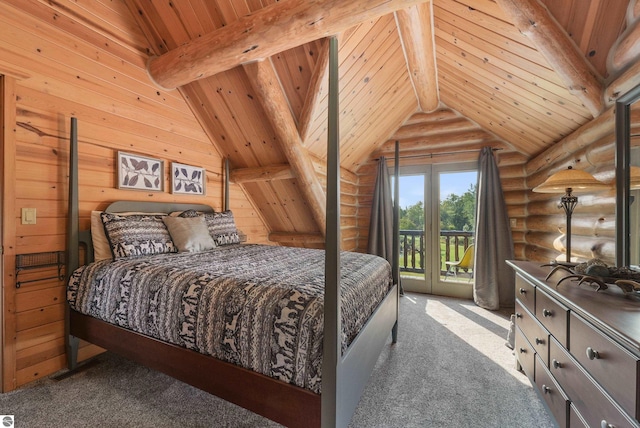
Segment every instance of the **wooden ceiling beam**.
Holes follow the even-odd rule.
[[[406,9],[396,10],[395,15],[400,37],[410,76],[416,94],[421,112],[432,112],[438,108],[439,102],[435,53],[435,42],[433,32],[433,22],[432,3],[430,1],[415,5]]]
[[[580,100],[594,117],[598,117],[602,113],[604,106],[603,98],[604,92],[604,86],[601,78],[583,55],[567,33],[553,17],[545,6],[537,0],[496,0],[496,2],[503,10],[517,28],[530,39],[567,86],[570,92]]]
[[[637,14],[636,8],[640,2],[640,0],[628,8],[627,17],[628,26],[622,36],[620,36],[613,48],[613,54],[611,58],[609,70],[612,75],[630,65],[640,56],[640,18]]]
[[[496,137],[481,129],[457,132],[444,132],[440,134],[404,139],[399,139],[401,153],[407,150],[419,150],[424,148],[425,150],[446,149],[465,145],[473,143],[485,143],[498,140]],[[396,140],[389,140],[382,145],[372,156],[390,156],[394,154]]]
[[[437,135],[443,133],[476,130],[480,127],[466,118],[458,117],[453,119],[436,122],[425,122],[402,126],[392,135],[391,140],[399,140],[413,138],[426,138],[432,135]]]
[[[242,65],[255,91],[276,134],[282,150],[287,158],[296,178],[299,182],[300,189],[322,234],[326,233],[326,197],[321,183],[315,173],[312,162],[302,143],[297,126],[276,72],[270,59]]]
[[[329,39],[324,39],[322,43],[316,64],[308,86],[308,90],[304,102],[300,115],[299,133],[303,143],[307,139],[311,123],[315,115],[322,89],[322,83],[328,83],[329,59]]]
[[[261,167],[249,168],[240,168],[231,170],[230,175],[230,181],[238,184],[250,182],[266,181],[287,179],[296,178],[290,165],[286,164],[280,164],[278,165],[273,165]]]
[[[276,54],[312,41],[337,34],[364,21],[373,19],[422,2],[427,0],[284,0],[270,5],[227,25],[202,36],[159,56],[150,58],[147,67],[149,75],[158,86],[165,89],[172,89],[186,84],[230,69],[239,65],[268,58]]]

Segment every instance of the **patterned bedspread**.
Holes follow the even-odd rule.
[[[319,393],[321,376],[323,327],[324,251],[308,249],[245,244],[225,246],[198,253],[159,254],[150,256],[99,261],[75,270],[69,282],[67,297],[72,309],[122,327],[212,356]],[[342,325],[343,329],[342,345],[345,349],[389,290],[391,283],[390,265],[379,257],[359,253],[343,252],[341,258]]]

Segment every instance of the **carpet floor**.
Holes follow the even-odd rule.
[[[535,428],[554,427],[554,423],[525,375],[515,369],[513,352],[505,345],[509,324],[508,313],[482,310],[471,301],[409,293],[401,299],[401,312],[398,344],[385,346],[349,427],[504,427]],[[74,375],[57,380],[52,376],[10,393],[0,394],[0,414],[14,415],[15,427],[279,427],[279,425],[169,377],[131,362],[111,353],[105,353],[95,358],[94,363]]]

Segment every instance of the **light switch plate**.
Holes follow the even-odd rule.
[[[36,224],[36,208],[22,208],[21,211],[22,224]]]
[[[512,228],[517,226],[517,219],[515,218],[510,218],[510,227],[512,227]]]

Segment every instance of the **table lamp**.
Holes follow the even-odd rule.
[[[561,198],[560,204],[564,209],[566,216],[566,261],[571,262],[571,217],[578,200],[577,196],[573,195],[573,192],[583,192],[595,190],[601,190],[609,187],[608,185],[598,180],[585,171],[574,169],[570,166],[567,169],[558,171],[546,179],[547,180],[533,189],[534,192],[543,193],[565,193]]]

